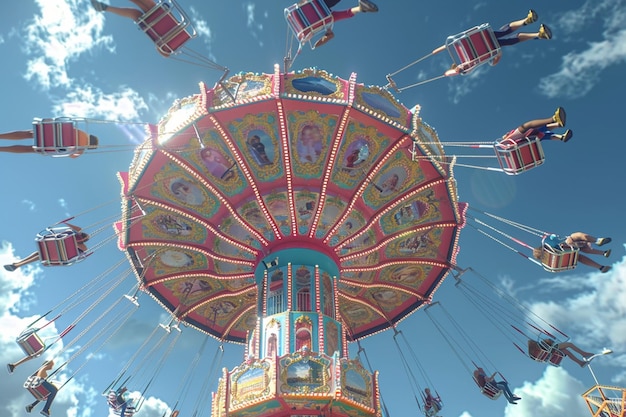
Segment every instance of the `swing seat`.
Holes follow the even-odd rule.
[[[502,171],[509,175],[516,175],[543,164],[545,158],[540,139],[535,136],[529,136],[516,141],[512,139],[503,139],[495,143],[494,150]]]
[[[312,40],[314,36],[332,29],[334,21],[331,10],[327,6],[322,0],[308,0],[302,4],[298,3],[294,4],[289,7],[284,9],[285,18],[292,32],[300,44],[298,51],[303,47],[301,46],[307,42],[311,43],[311,49],[315,49]]]
[[[574,269],[577,265],[579,253],[579,249],[563,243],[556,248],[544,243],[542,246],[542,252],[541,261],[543,268],[547,271],[555,273]]]
[[[40,355],[44,351],[45,347],[44,343],[37,333],[37,329],[29,328],[20,333],[16,341],[23,351],[28,357],[34,357]]]
[[[39,401],[43,401],[50,395],[50,391],[42,384],[44,379],[35,375],[30,375],[32,376],[28,377],[23,386]]]
[[[117,407],[112,406],[109,402],[109,404],[111,411],[114,415],[121,416],[121,405],[117,405]],[[125,417],[132,417],[135,413],[135,408],[131,406],[128,406],[125,411],[124,416]]]
[[[496,400],[501,396],[502,392],[499,388],[490,382],[488,382],[482,387],[481,388],[481,393],[487,397],[492,400]]]
[[[154,42],[157,49],[163,55],[168,56],[175,53],[189,40],[196,37],[197,34],[186,14],[174,0],[160,0],[153,7],[142,15],[136,22],[140,29]]]
[[[532,359],[538,362],[547,362],[551,355],[552,346],[547,346],[541,342],[538,343],[539,346],[540,347],[532,351],[529,355]]]
[[[428,417],[433,417],[437,415],[442,408],[441,403],[437,401],[433,401],[433,402],[430,408],[426,410],[425,408],[425,415]]]
[[[563,359],[565,355],[563,352],[557,349],[553,349],[550,356],[547,361],[550,365],[558,367]]]
[[[537,342],[536,348],[531,352],[529,352],[529,356],[533,359],[538,362],[547,363],[553,366],[558,367],[563,359],[565,354],[561,351],[553,344],[546,343],[545,340],[540,338]]]
[[[76,128],[76,122],[70,118],[63,117],[52,119],[34,119],[33,123],[34,141],[33,149],[38,153],[55,157],[63,157],[71,155],[75,153],[84,151],[88,149],[89,141],[88,135]]]
[[[120,416],[122,404],[117,401],[117,396],[114,391],[110,391],[107,397],[107,402],[113,414]],[[135,407],[131,406],[127,406],[124,415],[126,417],[132,417],[136,411]]]
[[[60,227],[56,228],[48,228],[37,235],[36,240],[41,263],[45,266],[70,265],[85,258],[89,254],[79,249],[75,231],[68,227]]]
[[[489,62],[493,66],[497,61],[495,60],[501,56],[501,48],[489,24],[482,24],[455,35],[449,36],[446,41],[445,45],[454,63],[460,70],[460,75],[466,75],[482,64]]]

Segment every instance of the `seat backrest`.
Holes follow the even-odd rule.
[[[470,72],[478,66],[486,62],[491,62],[497,57],[501,55],[501,49],[493,31],[489,24],[482,24],[455,35],[448,37],[446,41],[446,46],[451,56],[453,61],[460,69],[460,74],[466,74]]]
[[[45,344],[44,343],[37,333],[37,329],[32,328],[28,328],[19,335],[16,341],[23,351],[27,356],[36,356],[43,352],[45,348]]]
[[[284,13],[288,24],[295,36],[301,44],[311,41],[313,36],[319,33],[323,33],[332,28],[334,21],[332,13],[323,0],[310,0],[301,4],[297,3],[285,9]]]
[[[494,150],[502,171],[509,175],[516,175],[543,164],[545,160],[545,157],[541,142],[537,137],[524,137],[518,140],[508,139],[503,139],[495,143]]]
[[[541,261],[542,265],[546,271],[553,272],[555,273],[574,269],[577,265],[579,254],[579,249],[562,243],[559,247],[555,248],[547,244],[542,244],[542,254]]]
[[[481,389],[481,393],[489,398],[493,400],[498,399],[502,393],[502,390],[501,390],[491,382],[487,382]]]
[[[33,149],[38,153],[55,156],[68,156],[77,152],[88,148],[88,140],[83,144],[78,135],[85,134],[77,129],[75,120],[65,117],[60,117],[53,119],[34,119],[33,124],[34,142]]]
[[[549,358],[548,361],[549,364],[555,366],[560,366],[560,364],[564,357],[565,356],[563,352],[557,349],[553,349]]]
[[[60,227],[58,228],[49,228],[39,233],[36,238],[40,260],[43,266],[60,265],[68,265],[82,259],[85,255],[79,249],[75,231],[68,227]]]
[[[176,52],[189,40],[195,37],[196,33],[185,13],[173,0],[161,1],[139,18],[136,23],[150,38],[154,42],[156,46],[163,54],[168,55]]]
[[[118,409],[120,406],[117,401],[117,396],[115,392],[111,390],[112,391],[109,391],[106,397],[107,399],[107,403],[109,406],[110,407],[114,409]]]
[[[28,390],[38,401],[42,401],[46,399],[50,394],[50,392],[43,384],[44,379],[35,375],[30,375],[27,379],[24,384],[24,388]]]
[[[529,357],[539,362],[545,362],[549,359],[551,354],[552,348],[551,346],[547,345],[541,341],[535,343],[530,341],[529,344],[532,343],[532,348],[529,348]]]

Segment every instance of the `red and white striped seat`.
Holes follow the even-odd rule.
[[[501,54],[501,48],[489,24],[482,24],[455,35],[448,37],[445,44],[454,62],[460,70],[460,74],[468,74],[476,68],[481,65],[488,62],[493,65]]]
[[[313,37],[317,34],[322,34],[332,29],[334,21],[332,13],[323,0],[309,0],[301,4],[297,3],[292,5],[284,10],[285,18],[294,35],[300,44],[298,50],[300,50],[303,44],[309,42],[314,50]]]
[[[121,409],[122,405],[118,401],[116,392],[111,389],[107,395],[107,402],[113,414],[117,415],[121,415]],[[136,411],[135,407],[128,405],[124,413],[124,417],[132,417]]]
[[[495,143],[494,147],[495,153],[501,168],[507,175],[516,175],[543,164],[545,160],[544,154],[540,139],[535,136],[528,136],[516,141],[512,139],[503,139]]]
[[[538,362],[544,362],[554,366],[560,366],[560,364],[565,355],[563,352],[558,349],[556,343],[547,343],[545,339],[539,339],[533,349],[529,352],[529,356],[534,360]]]
[[[36,239],[40,260],[43,266],[62,265],[69,265],[81,260],[89,254],[79,249],[75,231],[68,227],[58,227],[56,228],[48,228],[37,235]]]
[[[23,386],[38,400],[41,401],[45,400],[50,394],[50,391],[42,384],[44,379],[35,375],[30,375],[32,376],[28,377]]]
[[[197,36],[196,32],[187,16],[174,0],[161,0],[155,4],[155,6],[142,15],[136,22],[140,29],[146,33],[152,40],[161,54],[168,56],[176,52],[189,40]]]
[[[68,156],[88,149],[89,140],[85,133],[76,128],[76,123],[73,119],[65,117],[60,117],[53,119],[34,119],[33,123],[34,141],[34,150],[38,153],[59,157]],[[83,134],[85,138],[81,137]]]
[[[489,382],[488,383],[484,385],[481,389],[481,393],[491,399],[494,400],[498,399],[501,396],[502,392],[498,387],[493,384]]]
[[[542,251],[541,262],[544,269],[550,272],[560,272],[574,269],[577,265],[579,254],[579,249],[571,246],[562,244],[558,249],[544,244],[542,247]]]
[[[23,351],[27,356],[38,356],[43,352],[45,348],[45,344],[42,340],[37,333],[37,329],[32,328],[28,328],[21,333],[17,338],[16,341]]]
[[[574,269],[577,265],[579,254],[579,248],[568,244],[563,241],[556,245],[547,243],[548,236],[545,236],[542,240],[542,246],[541,263],[545,270],[555,273]]]

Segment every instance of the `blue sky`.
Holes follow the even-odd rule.
[[[612,272],[603,274],[582,266],[570,273],[550,274],[467,227],[461,232],[459,266],[474,268],[564,331],[581,347],[595,351],[609,345],[616,353],[596,361],[593,368],[602,383],[626,386],[625,313],[626,290],[625,229],[622,224],[625,172],[622,161],[622,99],[626,91],[623,75],[626,68],[626,2],[622,0],[519,2],[420,2],[400,0],[380,4],[380,13],[362,15],[336,25],[336,39],[317,51],[305,49],[292,68],[317,66],[345,79],[356,71],[359,83],[385,85],[385,76],[442,44],[447,36],[486,21],[495,26],[523,17],[532,6],[555,33],[551,41],[530,41],[504,50],[501,63],[468,76],[436,81],[397,95],[408,108],[419,103],[423,119],[436,129],[442,141],[492,141],[527,120],[549,116],[557,106],[565,107],[574,137],[569,143],[545,142],[546,164],[516,177],[459,167],[455,169],[460,199],[479,209],[562,235],[579,230],[613,238]],[[82,213],[75,223],[89,225],[119,214],[119,185],[114,173],[128,169],[134,144],[143,138],[137,123],[156,123],[174,100],[197,92],[198,82],[215,83],[220,73],[159,56],[147,38],[128,19],[95,13],[87,0],[16,1],[0,15],[2,105],[2,131],[28,129],[34,117],[75,116],[119,122],[89,124],[88,129],[101,138],[102,150],[74,160],[45,158],[37,155],[1,154],[3,179],[3,214],[6,222],[0,235],[0,264],[32,253],[35,233],[67,216]],[[579,395],[594,383],[588,371],[564,360],[562,368],[547,368],[521,355],[466,302],[449,279],[435,296],[477,340],[522,400],[515,407],[482,398],[464,369],[422,311],[407,318],[399,327],[410,340],[437,391],[443,396],[446,416],[472,417],[585,416],[589,414]],[[271,72],[284,56],[287,31],[282,12],[290,1],[181,1],[201,35],[190,46],[233,72]],[[22,353],[13,338],[35,317],[63,300],[125,256],[110,242],[81,264],[68,268],[28,268],[12,273],[0,272],[0,364],[18,359]],[[52,409],[55,416],[93,416],[108,412],[103,398],[99,396],[133,352],[167,316],[149,297],[143,296],[141,306],[117,337],[94,355],[59,394]],[[380,371],[381,390],[391,416],[418,414],[389,331],[362,341],[373,366]],[[203,336],[186,328],[171,358],[150,394],[141,415],[158,417],[176,402],[177,394],[165,375],[181,376],[203,340]],[[21,384],[41,361],[35,360],[0,378],[0,402],[4,415],[24,415],[23,405],[32,400]],[[449,62],[443,53],[402,74],[402,80],[412,83],[448,68]],[[199,387],[211,369],[217,342],[210,340],[193,379]],[[228,344],[222,365],[231,369],[242,361],[242,347]],[[73,311],[46,330],[50,336],[66,327],[78,313]],[[129,277],[103,304],[114,302],[122,293],[131,291],[135,278]],[[191,414],[197,393],[191,391],[182,409]],[[67,367],[76,370],[87,358],[85,353]],[[77,347],[58,354],[68,358],[81,349]],[[103,241],[112,233],[108,227],[95,241]],[[106,307],[99,306],[92,314],[95,319]],[[114,0],[115,6],[130,4],[124,0]]]

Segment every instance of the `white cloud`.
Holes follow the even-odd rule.
[[[505,417],[525,417],[537,414],[536,410],[541,410],[541,417],[588,417],[588,410],[581,395],[587,388],[580,381],[572,377],[563,368],[547,367],[541,378],[534,382],[524,382],[521,388],[515,388],[513,391],[522,398],[516,406],[506,406],[505,411]]]
[[[148,109],[145,101],[137,92],[126,86],[121,86],[115,92],[106,92],[89,81],[74,76],[70,67],[84,55],[100,49],[114,52],[113,36],[103,34],[105,17],[93,9],[87,0],[37,0],[40,11],[24,28],[22,39],[27,60],[27,66],[24,77],[49,94],[53,102],[52,110],[54,114],[72,117],[102,117],[115,120],[138,120],[140,112]]]
[[[469,412],[465,411],[458,417],[472,417],[472,416]]]
[[[208,53],[206,58],[211,61],[216,62],[216,59],[212,52],[212,48],[214,40],[214,37],[211,29],[207,21],[203,18],[202,14],[198,13],[194,7],[190,7],[191,20],[196,31],[198,35],[198,38],[202,40],[205,45],[208,49]],[[201,56],[204,57],[204,54],[200,52],[196,52]],[[193,51],[193,48],[189,48]]]
[[[570,296],[561,298],[557,301],[539,302],[533,304],[531,308],[536,314],[550,322],[564,328],[573,329],[578,333],[587,335],[589,347],[597,349],[605,344],[620,346],[626,344],[626,302],[626,258],[614,264],[611,271],[604,274],[590,270],[586,275],[579,275],[557,274],[552,277],[542,279],[539,283],[539,288],[547,292],[569,290]]]
[[[79,86],[75,86],[72,90],[68,91],[65,97],[56,100],[53,107],[54,114],[62,114],[69,117],[102,117],[108,120],[114,120],[129,121],[139,119],[140,112],[149,109],[143,98],[135,91],[127,87],[120,87],[119,91],[112,93],[106,93],[97,87],[89,84]]]
[[[577,10],[573,10],[563,15],[558,24],[559,30],[566,35],[570,35],[576,31],[587,33],[584,26],[592,24],[596,25],[600,23],[604,28],[601,40],[588,40],[587,48],[581,51],[571,52],[562,57],[562,63],[559,71],[542,79],[539,84],[540,90],[548,97],[563,97],[574,98],[581,97],[588,93],[601,78],[602,72],[611,66],[622,65],[626,62],[626,11],[623,0],[588,0]]]
[[[455,104],[458,104],[463,97],[471,93],[481,84],[485,82],[485,78],[483,75],[486,70],[484,66],[482,67],[478,67],[469,74],[462,76],[456,76],[454,80],[449,80],[448,88],[449,96]]]
[[[249,2],[244,4],[244,9],[246,13],[246,24],[249,29],[251,34],[254,38],[258,40],[259,46],[263,46],[263,42],[260,37],[259,33],[263,31],[263,24],[257,21],[255,14],[255,9],[256,7],[254,3]]]
[[[47,90],[54,87],[70,87],[73,82],[68,74],[69,64],[81,55],[95,47],[101,46],[112,48],[112,38],[108,36],[102,36],[103,19],[92,19],[95,12],[84,13],[88,2],[81,0],[36,0],[42,12],[35,16],[25,30],[25,47],[27,54],[31,57],[28,61],[25,76],[26,80],[34,80]]]
[[[36,205],[33,201],[25,199],[20,202],[25,205],[26,205],[27,209],[32,212],[36,210]]]
[[[199,37],[203,40],[206,45],[210,47],[213,42],[213,35],[211,30],[207,21],[203,19],[201,14],[192,6],[190,7],[191,19],[193,25],[197,32]]]
[[[247,26],[250,28],[255,26],[255,16],[254,18],[255,4],[253,3],[248,3],[244,5],[246,11],[247,19]]]
[[[28,289],[33,285],[35,278],[41,269],[24,267],[12,272],[8,272],[2,268],[0,270],[0,315],[5,315],[13,312],[15,308],[19,308],[22,297],[29,294]],[[0,247],[0,265],[10,264],[16,259],[13,248],[9,242],[3,241]],[[0,342],[6,336],[4,332],[0,332]]]

